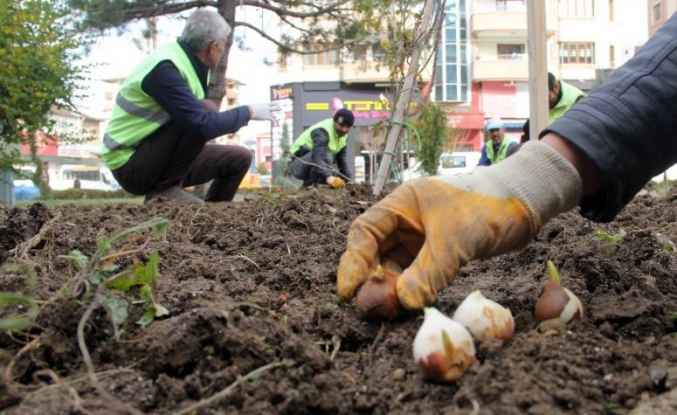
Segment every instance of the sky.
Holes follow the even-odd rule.
[[[237,80],[245,84],[240,90],[240,100],[242,104],[269,101],[269,85],[276,82],[277,74],[275,65],[268,66],[263,63],[264,58],[275,61],[275,46],[252,31],[237,27],[234,34],[245,37],[245,43],[252,51],[241,51],[234,43],[229,56],[229,62],[226,76]],[[144,58],[145,53],[134,44],[134,38],[140,38],[141,30],[141,24],[133,24],[121,35],[112,32],[100,38],[92,48],[85,61],[96,66],[90,73],[90,77],[94,79],[103,79],[117,77],[125,77]],[[176,19],[160,18],[158,24],[158,46],[165,44],[174,40],[179,36],[183,28],[184,20]],[[262,20],[260,15],[251,17],[246,20],[257,22],[259,27],[270,30]],[[241,13],[237,18],[248,18]],[[254,13],[250,9],[248,14]]]

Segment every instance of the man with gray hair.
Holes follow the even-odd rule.
[[[229,25],[218,13],[204,9],[199,9],[188,17],[182,34],[176,41],[155,50],[136,67],[125,81],[118,94],[111,119],[103,139],[102,158],[122,188],[133,194],[145,196],[144,203],[159,196],[182,203],[201,204],[205,202],[182,189],[212,181],[205,197],[206,201],[231,201],[251,164],[252,155],[249,149],[240,146],[206,145],[208,141],[222,135],[235,133],[251,120],[273,120],[272,112],[279,110],[276,103],[253,104],[219,112],[215,103],[207,99],[210,70],[215,68],[224,53],[226,41],[231,32]]]

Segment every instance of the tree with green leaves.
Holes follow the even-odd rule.
[[[417,120],[413,123],[420,135],[420,141],[419,156],[421,160],[421,169],[428,175],[435,175],[438,170],[440,158],[442,154],[444,145],[451,133],[451,131],[447,125],[448,120],[445,112],[441,107],[431,102],[427,102],[423,107]]]
[[[78,63],[78,51],[87,42],[75,29],[68,12],[61,3],[50,0],[0,0],[0,171],[7,170],[16,172],[13,167],[19,162],[21,144],[27,141],[35,154],[36,143],[35,135],[37,131],[50,132],[52,124],[47,114],[52,106],[71,109],[75,91],[83,69]]]

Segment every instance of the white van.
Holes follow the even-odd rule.
[[[120,189],[120,186],[113,177],[109,169],[104,167],[77,165],[62,165],[58,171],[58,177],[54,181],[50,176],[50,187],[55,190],[63,190],[69,188],[77,188],[95,190],[114,191]]]
[[[437,175],[453,175],[472,171],[477,165],[481,157],[481,152],[456,152],[450,153],[448,152],[441,155]],[[414,164],[411,168],[407,169],[403,172],[403,181],[425,176],[424,172],[421,169],[421,161]]]

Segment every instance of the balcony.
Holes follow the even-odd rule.
[[[343,62],[341,68],[340,73],[341,81],[348,83],[367,83],[384,82],[388,81],[389,73],[388,69],[383,64],[379,71],[375,62],[370,62],[358,61],[356,62]]]
[[[524,11],[490,11],[475,13],[472,15],[471,22],[472,34],[474,38],[480,39],[490,37],[494,37],[497,35],[522,37],[526,38],[527,34],[527,13],[525,9]],[[546,13],[546,33],[550,36],[558,31],[558,18],[556,14]]]
[[[509,55],[486,56],[473,61],[472,76],[474,82],[493,81],[528,81],[529,73],[529,63],[527,54],[513,54]],[[558,62],[548,62],[548,67],[557,67]]]
[[[369,62],[359,61],[357,62],[343,62],[340,71],[341,82],[342,81],[349,84],[352,83],[379,83],[388,82],[390,73],[389,69],[385,65],[381,65],[380,70],[377,70],[377,62]],[[431,70],[423,70],[419,79],[420,81],[425,82],[430,81]],[[432,63],[430,63],[428,69],[432,68]]]
[[[485,57],[479,60],[473,61],[472,76],[474,82],[491,81],[527,81],[529,73],[528,59],[526,53],[521,55],[507,56],[502,55],[491,57]]]

